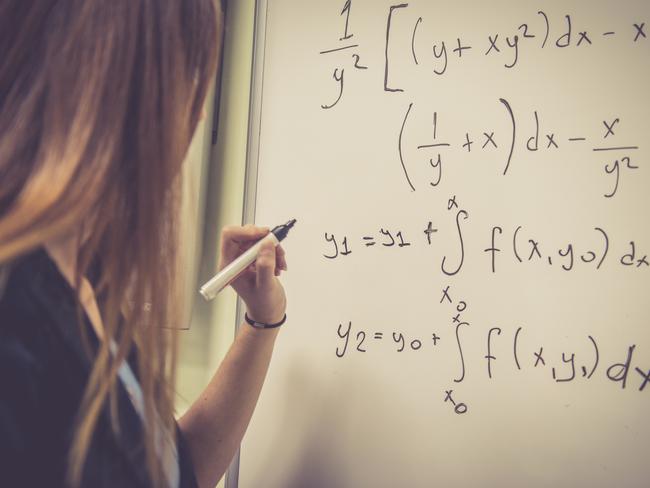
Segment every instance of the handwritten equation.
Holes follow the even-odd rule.
[[[360,83],[374,88],[378,97],[392,100],[391,115],[377,122],[389,125],[386,141],[399,186],[411,191],[437,191],[439,197],[459,191],[448,199],[446,207],[435,209],[418,223],[406,213],[404,219],[355,223],[321,229],[318,256],[336,269],[340,262],[353,267],[361,255],[383,259],[389,255],[421,267],[424,253],[437,253],[437,269],[432,270],[446,280],[464,273],[468,253],[480,253],[478,274],[506,273],[519,266],[534,273],[558,269],[553,279],[571,273],[602,273],[624,269],[635,279],[650,268],[648,233],[643,226],[621,226],[608,214],[585,225],[573,226],[573,235],[549,234],[548,226],[504,216],[487,220],[484,208],[480,222],[474,220],[472,209],[462,203],[461,188],[448,189],[459,181],[460,164],[486,164],[496,179],[506,177],[519,186],[518,178],[537,163],[554,175],[569,166],[581,194],[589,194],[592,210],[606,205],[620,211],[628,200],[625,192],[637,192],[647,166],[638,124],[646,122],[616,98],[623,87],[603,86],[603,108],[563,112],[543,104],[563,91],[564,85],[546,87],[540,81],[520,88],[533,60],[537,71],[547,74],[556,69],[553,60],[571,52],[569,60],[601,61],[631,55],[620,80],[650,60],[650,42],[645,19],[626,13],[615,19],[606,18],[596,27],[582,15],[533,8],[529,14],[495,29],[486,23],[467,32],[459,21],[457,32],[448,25],[440,29],[440,16],[422,14],[413,2],[380,6],[381,43],[369,44],[359,33],[354,1],[346,0],[331,8],[339,26],[332,31],[331,41],[310,52],[325,69],[326,80],[318,87],[316,112],[331,121],[339,113],[349,114]],[[480,325],[468,318],[469,301],[455,298],[450,284],[442,290],[438,308],[450,317],[428,329],[408,332],[405,327],[383,328],[346,321],[336,324],[334,351],[338,362],[354,355],[400,357],[419,355],[456,357],[456,373],[439,398],[457,414],[466,414],[470,409],[458,386],[471,374],[492,380],[508,369],[538,371],[555,384],[586,382],[598,378],[621,388],[649,392],[650,371],[635,342],[614,346],[587,324],[581,324],[573,345],[554,348],[559,338],[532,339],[540,332],[528,325]],[[480,113],[471,112],[466,98],[453,92],[456,80],[481,105]],[[491,181],[467,183],[469,189],[492,200]],[[467,74],[489,70],[485,77],[498,77],[494,84],[468,83]],[[648,335],[637,328],[630,336],[644,341]],[[586,82],[578,75],[569,89]],[[509,76],[501,94],[500,76]],[[368,110],[367,99],[360,100],[360,110]],[[482,370],[469,370],[470,365],[482,364]],[[507,93],[511,86],[526,93]],[[426,195],[409,201],[423,202]]]
[[[569,146],[580,146],[590,153],[597,153],[603,162],[600,172],[607,178],[603,182],[602,195],[606,198],[613,198],[618,193],[622,175],[632,173],[640,168],[633,155],[639,149],[639,145],[621,144],[614,143],[621,119],[616,117],[601,121],[602,137],[596,138],[596,144],[588,145],[590,139],[583,133],[561,134],[542,125],[540,114],[537,110],[533,110],[529,117],[533,128],[531,133],[520,136],[521,132],[511,104],[502,97],[499,101],[504,109],[504,115],[511,127],[509,134],[498,134],[495,130],[488,128],[478,133],[465,132],[463,136],[453,141],[445,140],[441,142],[437,135],[439,118],[437,111],[432,114],[432,139],[417,144],[417,150],[433,154],[433,157],[426,157],[431,168],[430,187],[437,187],[443,179],[443,167],[447,166],[449,159],[449,151],[456,149],[468,153],[504,150],[503,176],[507,174],[512,162],[515,150],[521,150],[531,153],[539,151],[546,151],[553,154]],[[416,187],[410,175],[409,166],[405,157],[404,144],[405,133],[412,117],[414,103],[410,103],[402,120],[397,145],[400,163],[408,186],[415,192]],[[600,154],[615,154],[615,156],[603,158]]]
[[[508,328],[500,326],[492,326],[484,334],[484,345],[482,354],[484,377],[491,380],[497,376],[496,364],[502,369],[505,360],[509,361],[511,367],[519,371],[527,369],[539,369],[548,371],[549,379],[556,383],[568,383],[581,380],[587,381],[599,374],[624,389],[630,384],[640,392],[644,392],[650,381],[650,370],[647,365],[638,364],[635,359],[636,344],[631,344],[619,352],[621,359],[609,364],[601,364],[603,347],[593,335],[587,333],[583,339],[584,344],[578,344],[575,349],[552,354],[545,350],[545,344],[539,344],[531,349],[522,346],[522,339],[527,332],[524,326]],[[335,350],[336,357],[342,359],[350,354],[369,353],[380,344],[387,343],[395,354],[435,354],[444,346],[452,347],[457,354],[457,372],[452,383],[461,384],[469,375],[467,360],[465,331],[472,327],[472,322],[465,318],[469,306],[467,301],[453,299],[454,294],[449,284],[441,292],[439,306],[451,311],[449,321],[445,330],[432,331],[426,334],[408,336],[404,331],[394,330],[387,331],[356,328],[351,321],[337,326],[336,334],[337,344]],[[455,414],[467,413],[467,404],[455,402],[452,397],[453,390],[446,390],[444,401],[453,403]],[[501,357],[495,352],[496,346],[505,342],[509,344],[509,357]]]
[[[629,46],[648,42],[646,24],[642,19],[631,19],[623,31],[609,30],[597,32],[568,14],[552,19],[542,10],[538,10],[533,17],[525,22],[514,23],[511,32],[493,32],[485,35],[482,45],[472,45],[464,41],[460,32],[455,39],[441,39],[432,44],[420,42],[422,30],[427,27],[427,20],[417,14],[409,16],[411,8],[407,2],[390,6],[386,11],[384,55],[384,64],[378,68],[383,74],[383,90],[387,92],[402,92],[406,90],[395,80],[396,76],[391,69],[391,65],[396,22],[407,23],[409,52],[395,52],[393,56],[402,59],[407,56],[412,62],[413,66],[434,77],[443,76],[453,69],[453,63],[469,63],[476,55],[494,59],[496,66],[501,66],[505,69],[512,69],[516,67],[525,48],[532,46],[540,49],[594,49],[619,37],[625,39]],[[353,9],[353,1],[346,0],[341,11],[341,35],[329,46],[319,52],[319,56],[327,56],[335,66],[332,73],[336,93],[331,100],[321,105],[322,109],[330,109],[336,106],[343,97],[345,82],[345,70],[366,70],[371,68],[362,61],[364,55],[361,44],[356,41],[351,14]],[[555,29],[559,32],[558,36],[551,34]],[[535,52],[527,48],[528,53]]]
[[[409,103],[399,124],[399,133],[396,143],[399,162],[407,186],[412,192],[421,187],[412,174],[413,166],[429,168],[430,176],[423,184],[428,188],[434,188],[441,184],[453,158],[453,150],[468,153],[503,152],[503,165],[500,171],[505,177],[517,158],[518,152],[529,153],[544,151],[551,157],[558,158],[564,148],[577,147],[595,156],[603,178],[600,194],[605,198],[614,198],[624,186],[624,178],[634,176],[642,166],[638,153],[640,148],[639,141],[619,140],[618,129],[625,124],[621,116],[604,116],[592,122],[590,131],[580,126],[570,133],[562,133],[555,129],[552,122],[544,120],[544,109],[516,107],[504,96],[495,101],[510,128],[507,133],[500,133],[490,126],[478,131],[464,131],[447,140],[440,140],[437,136],[439,119],[444,119],[446,115],[435,111],[425,116],[426,124],[432,124],[432,139],[417,143],[417,151],[423,154],[422,160],[410,161],[406,155],[405,139],[416,110],[415,102]],[[427,20],[421,16],[414,15],[408,3],[391,5],[386,12],[386,32],[384,48],[384,65],[375,68],[383,73],[383,91],[391,93],[402,92],[406,90],[399,82],[399,73],[393,73],[391,59],[410,59],[413,66],[434,77],[441,77],[453,70],[453,63],[469,63],[478,56],[491,58],[506,70],[517,66],[523,52],[533,53],[532,47],[539,49],[593,49],[619,38],[625,39],[624,46],[648,45],[646,23],[640,19],[630,19],[625,29],[596,32],[569,14],[554,19],[540,9],[526,22],[515,23],[510,32],[490,32],[480,46],[464,42],[461,33],[454,39],[442,39],[432,44],[424,45],[422,30],[427,27]],[[320,107],[329,111],[343,101],[346,73],[375,69],[366,63],[362,47],[355,36],[352,19],[353,1],[347,0],[340,11],[341,21],[340,37],[318,54],[334,64],[332,78],[335,84],[334,93]],[[408,25],[410,52],[404,53],[394,48],[394,36],[405,30],[404,24]]]
[[[635,240],[630,240],[628,235],[624,240],[624,250],[613,256],[611,251],[612,243],[608,232],[602,227],[593,228],[593,243],[579,243],[568,241],[562,248],[552,248],[539,238],[534,231],[522,225],[516,225],[510,229],[495,225],[490,230],[483,242],[485,246],[480,250],[487,256],[486,266],[493,274],[498,271],[500,260],[508,255],[513,262],[520,264],[532,263],[547,266],[558,266],[565,271],[575,270],[581,265],[590,266],[595,270],[600,270],[606,262],[612,261],[614,265],[637,270],[647,270],[650,266],[650,259]],[[352,241],[347,233],[340,234],[327,232],[323,234],[324,251],[321,256],[327,260],[346,259],[355,251],[377,252],[381,249],[393,249],[397,252],[406,252],[413,246],[440,247],[437,240],[441,234],[433,221],[427,221],[413,237],[396,227],[389,227],[371,230]],[[457,243],[458,249],[453,259],[447,256],[441,257],[440,270],[444,275],[453,276],[459,273],[463,267],[468,244],[464,232],[471,218],[468,211],[459,207],[458,199],[454,196],[448,200],[447,210],[453,212],[456,231],[456,235],[450,237]]]

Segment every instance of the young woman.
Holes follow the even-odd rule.
[[[268,365],[279,328],[259,329],[244,324],[223,363],[203,395],[177,423],[173,416],[176,331],[182,306],[177,288],[178,250],[179,172],[215,69],[221,34],[220,11],[211,0],[5,0],[0,3],[0,486],[169,487],[214,486],[229,464],[252,414]],[[281,248],[263,247],[254,266],[232,284],[246,304],[248,317],[257,322],[275,326],[285,318],[286,298],[277,276],[286,265]],[[268,229],[249,226],[225,229],[222,236],[221,267],[267,233]]]

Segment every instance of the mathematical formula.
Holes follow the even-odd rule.
[[[394,79],[400,77],[391,70],[391,54],[398,58],[408,57],[421,73],[434,77],[444,75],[453,69],[453,63],[470,63],[475,56],[484,56],[494,60],[495,66],[510,70],[516,67],[525,48],[548,49],[598,49],[598,46],[620,37],[627,41],[628,47],[648,42],[645,22],[641,19],[630,19],[623,31],[609,30],[595,33],[569,13],[553,19],[542,10],[537,10],[529,21],[514,24],[510,33],[496,32],[485,34],[481,45],[471,45],[463,41],[460,32],[455,39],[441,39],[434,43],[425,45],[419,41],[423,29],[427,28],[428,20],[411,11],[408,3],[394,4],[386,10],[384,57],[383,66],[373,67],[364,64],[363,46],[357,43],[351,18],[353,1],[346,0],[340,13],[342,22],[341,36],[330,46],[318,52],[320,56],[335,57],[332,78],[336,87],[336,94],[332,100],[321,105],[326,110],[334,107],[342,100],[345,83],[345,70],[365,70],[376,67],[383,75],[383,90],[387,92],[402,92],[406,90]],[[393,52],[392,44],[395,34],[395,25],[399,22],[408,24],[410,52]]]
[[[568,383],[581,380],[587,381],[600,374],[624,390],[630,385],[642,393],[650,382],[650,370],[647,365],[637,364],[634,354],[638,344],[631,344],[618,352],[621,359],[610,364],[602,364],[601,359],[603,347],[593,335],[586,333],[580,350],[587,351],[581,355],[574,350],[568,350],[552,355],[546,351],[544,343],[527,349],[522,346],[522,339],[526,334],[526,328],[522,326],[513,327],[493,326],[484,331],[483,368],[482,374],[489,380],[497,376],[496,365],[503,369],[505,360],[513,368],[519,371],[527,369],[542,369],[548,371],[548,378],[555,383]],[[462,383],[470,374],[468,370],[465,350],[466,340],[464,331],[472,327],[472,322],[465,318],[469,305],[465,300],[454,300],[450,284],[441,291],[439,306],[451,311],[449,322],[439,330],[419,335],[408,335],[398,330],[385,331],[358,327],[351,322],[338,324],[336,331],[337,344],[335,350],[336,357],[342,359],[351,354],[372,354],[373,350],[387,344],[390,351],[396,354],[436,354],[441,348],[452,347],[457,354],[457,373],[453,379],[456,384]],[[452,390],[446,390],[445,402],[450,401],[454,404],[454,412],[461,414],[467,412],[467,404],[456,405],[451,396]],[[508,342],[510,353],[507,357],[499,357],[495,351],[495,346]]]
[[[547,151],[552,157],[558,151],[569,146],[578,145],[589,153],[595,153],[601,163],[600,171],[604,176],[601,194],[606,198],[614,198],[619,188],[622,175],[639,169],[634,153],[640,149],[638,145],[615,144],[617,127],[622,120],[618,117],[601,121],[602,137],[587,138],[584,133],[560,134],[553,130],[545,128],[538,110],[533,110],[529,117],[532,125],[531,133],[522,135],[511,104],[502,97],[499,101],[504,110],[504,114],[512,128],[509,134],[499,134],[489,128],[477,133],[465,132],[463,136],[453,141],[441,141],[437,138],[438,112],[432,114],[432,137],[430,141],[421,141],[417,146],[417,150],[430,153],[434,157],[425,157],[431,168],[431,176],[428,182],[431,187],[436,187],[441,183],[443,176],[443,169],[449,162],[449,152],[455,149],[468,153],[475,152],[498,151],[500,148],[504,150],[502,175],[506,176],[511,166],[515,150],[528,152]],[[417,188],[410,175],[409,165],[405,156],[404,143],[405,132],[412,117],[414,103],[410,103],[401,124],[397,145],[399,158],[406,182],[413,192]],[[595,140],[597,144],[588,145],[590,140]],[[609,158],[601,154],[615,154]]]
[[[333,65],[332,79],[336,86],[330,100],[321,104],[323,110],[331,110],[343,101],[346,73],[376,69],[378,76],[383,75],[383,92],[404,93],[409,90],[399,83],[400,74],[391,69],[391,60],[408,58],[423,76],[441,77],[453,70],[453,63],[469,63],[478,56],[493,59],[497,65],[507,70],[515,68],[524,52],[533,54],[535,49],[594,49],[620,38],[624,39],[621,49],[650,44],[643,19],[630,19],[624,29],[595,32],[568,13],[555,19],[542,10],[534,11],[531,20],[514,24],[511,31],[486,33],[482,45],[472,45],[464,41],[461,33],[454,40],[444,39],[424,46],[422,31],[429,25],[427,19],[416,14],[408,3],[395,4],[386,9],[384,60],[383,66],[371,66],[366,63],[362,45],[356,41],[353,25],[353,1],[345,1],[340,12],[341,22],[340,38],[318,54]],[[638,141],[623,140],[625,135],[618,137],[618,127],[625,123],[619,116],[604,115],[588,127],[576,127],[572,133],[561,133],[553,128],[553,121],[544,120],[544,108],[514,107],[505,96],[495,101],[495,110],[500,110],[510,126],[509,133],[501,133],[489,127],[478,130],[462,132],[447,140],[439,140],[437,136],[438,123],[445,119],[445,114],[435,111],[415,117],[417,109],[416,101],[409,102],[399,123],[396,144],[398,159],[407,187],[412,191],[422,188],[434,188],[441,184],[453,158],[453,150],[469,153],[503,151],[503,166],[497,170],[505,176],[517,161],[517,153],[544,151],[556,159],[564,148],[577,147],[593,155],[603,178],[599,194],[606,198],[614,198],[624,186],[624,178],[633,176],[642,167]],[[417,150],[423,154],[421,160],[411,161],[406,155],[405,139],[412,124],[422,125],[422,120],[431,125],[432,139],[416,143]],[[410,52],[401,52],[393,47],[394,36],[406,30],[409,34]],[[411,173],[413,165],[430,166],[430,177],[426,182],[415,181]],[[413,73],[408,73],[407,79],[413,78]]]
[[[587,122],[570,113],[560,120],[544,107],[545,93],[526,105],[505,93],[482,100],[480,117],[470,110],[459,113],[430,103],[448,92],[431,96],[416,91],[417,82],[426,79],[432,91],[445,80],[466,72],[469,65],[491,66],[496,73],[505,75],[522,70],[526,58],[549,52],[535,68],[544,71],[552,57],[571,50],[577,57],[596,52],[619,56],[644,49],[649,60],[650,48],[645,19],[630,16],[606,28],[592,26],[575,13],[552,13],[536,8],[506,29],[492,29],[486,24],[483,31],[464,32],[461,22],[455,35],[442,37],[436,23],[440,20],[422,15],[415,6],[405,2],[382,6],[382,44],[367,45],[355,29],[354,1],[341,2],[336,13],[340,29],[333,31],[332,41],[314,54],[329,76],[324,91],[317,94],[321,114],[335,114],[338,108],[354,106],[355,98],[346,91],[347,84],[362,77],[383,98],[400,101],[387,121],[394,138],[386,142],[392,149],[394,169],[403,178],[393,183],[409,191],[459,192],[448,199],[446,208],[433,209],[431,216],[416,223],[406,215],[403,222],[387,221],[380,226],[358,224],[321,229],[319,259],[353,266],[361,254],[416,263],[427,252],[440,252],[439,268],[431,271],[444,279],[462,275],[468,252],[481,254],[479,273],[495,274],[518,265],[532,271],[555,269],[568,273],[581,271],[605,273],[613,269],[626,269],[632,274],[645,273],[650,266],[645,228],[610,226],[607,221],[575,229],[575,235],[545,235],[534,222],[499,220],[474,222],[471,209],[462,205],[461,187],[450,191],[445,180],[460,170],[460,159],[467,164],[489,161],[495,177],[515,178],[532,164],[555,163],[552,170],[558,172],[569,162],[580,169],[594,185],[583,189],[581,180],[575,182],[580,192],[613,206],[628,189],[639,190],[632,180],[642,178],[647,167],[643,144],[625,108],[589,111]],[[396,362],[405,355],[436,355],[452,348],[457,358],[457,372],[439,398],[458,415],[470,411],[457,387],[471,374],[492,380],[505,368],[544,371],[551,382],[562,384],[605,378],[608,384],[644,392],[650,380],[648,365],[639,360],[638,343],[614,346],[584,326],[576,339],[575,348],[550,352],[554,337],[545,337],[545,343],[522,342],[530,330],[524,325],[479,326],[467,318],[468,301],[452,299],[451,285],[444,287],[438,307],[453,312],[449,320],[424,331],[410,333],[399,327],[382,329],[350,321],[337,323],[335,355],[341,362],[352,355],[390,354]],[[482,362],[482,371],[469,371],[466,354],[482,351],[471,363]],[[483,341],[482,347],[465,347],[469,340],[477,341],[477,329]],[[602,352],[618,359],[604,363]],[[505,344],[511,353],[503,355]]]
[[[593,228],[593,240],[589,242],[573,242],[569,239],[562,248],[550,248],[531,228],[520,225],[514,226],[510,229],[495,225],[491,227],[482,244],[481,252],[486,256],[485,263],[486,269],[496,274],[501,259],[509,258],[514,262],[524,265],[528,263],[559,267],[565,271],[572,271],[583,265],[598,270],[610,264],[636,270],[647,270],[650,266],[648,255],[630,235],[621,237],[616,247],[623,250],[615,254],[611,250],[613,245],[612,239],[606,229],[599,227]],[[387,227],[372,231],[353,240],[345,233],[324,232],[323,239],[325,246],[322,256],[327,260],[347,258],[354,252],[380,252],[380,249],[392,249],[405,251],[412,246],[431,247],[439,246],[440,235],[432,220],[422,224],[421,229],[411,235],[396,227],[391,228]],[[448,237],[458,244],[457,263],[446,256],[441,257],[440,271],[447,276],[456,275],[462,270],[468,243],[464,235],[465,226],[470,224],[470,212],[459,207],[456,196],[448,200],[447,210],[454,212],[456,235]]]

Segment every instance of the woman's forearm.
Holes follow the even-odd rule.
[[[187,442],[198,482],[201,488],[213,488],[226,471],[242,439],[251,418],[261,390],[271,358],[274,345],[279,329],[259,330],[244,324],[217,371],[204,391],[178,423],[182,433]]]

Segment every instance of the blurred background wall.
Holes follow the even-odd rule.
[[[177,388],[177,410],[179,417],[198,396],[211,378],[233,339],[236,316],[236,295],[228,288],[211,302],[205,302],[198,292],[199,285],[210,278],[216,271],[219,245],[219,230],[226,225],[238,225],[242,223],[250,85],[252,60],[255,0],[223,0],[225,28],[221,65],[213,88],[206,101],[206,115],[198,127],[184,166],[183,222],[183,249],[186,259],[185,280],[188,299],[186,314],[189,330],[181,332],[181,342]]]

